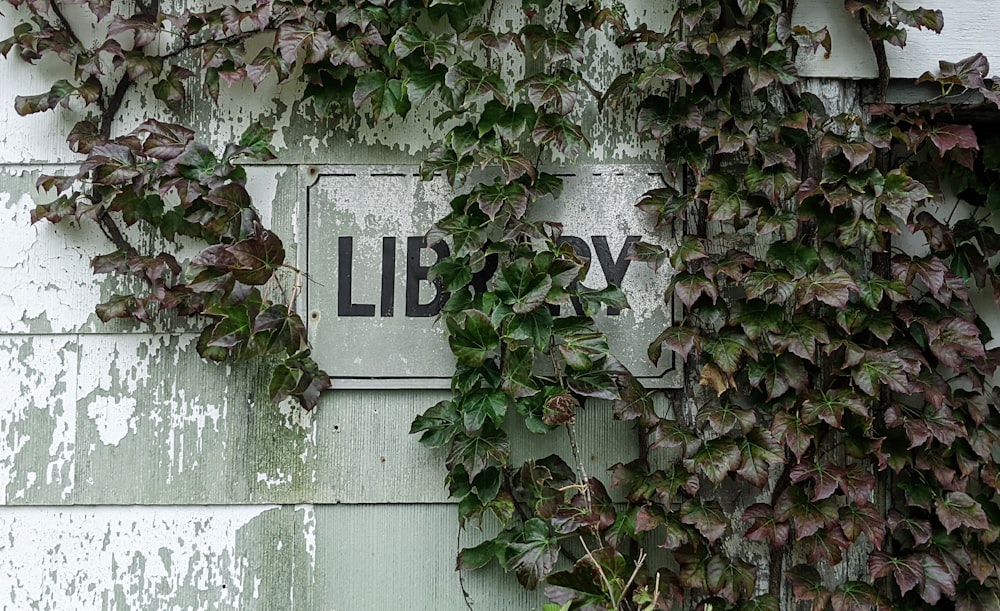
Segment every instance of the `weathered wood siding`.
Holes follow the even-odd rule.
[[[79,115],[66,109],[22,119],[12,111],[14,95],[40,92],[66,73],[56,64],[33,69],[12,58],[0,64],[0,393],[5,400],[0,422],[0,607],[14,609],[231,609],[359,611],[389,609],[456,611],[465,607],[455,566],[456,516],[442,483],[441,453],[425,449],[406,433],[413,416],[447,395],[441,391],[333,391],[313,413],[267,404],[264,373],[252,365],[209,365],[198,360],[192,326],[165,320],[147,327],[100,323],[93,314],[95,304],[115,292],[114,282],[91,276],[89,259],[110,249],[95,226],[29,224],[37,175],[56,172],[75,161],[63,140]],[[190,122],[209,143],[223,143],[255,119],[264,118],[278,127],[279,163],[250,168],[250,188],[266,219],[281,235],[301,240],[300,164],[412,164],[437,136],[428,119],[437,112],[428,106],[406,124],[393,120],[377,127],[316,118],[295,84],[278,90],[270,78],[256,94],[247,88],[223,91],[219,106],[192,104],[178,120]],[[994,0],[962,0],[944,5],[948,30],[942,36],[912,33],[910,53],[893,56],[895,76],[915,77],[942,58],[955,60],[981,50],[1000,56]],[[798,17],[809,25],[829,25],[835,39],[832,57],[805,60],[802,72],[813,76],[855,78],[873,76],[870,50],[834,0],[800,0]],[[655,163],[656,149],[636,142],[628,119],[589,110],[588,119],[596,125],[589,163]],[[486,570],[465,576],[465,587],[477,609],[496,611],[540,607],[538,595],[522,592],[511,579]],[[628,432],[606,425],[606,406],[594,405],[581,421],[581,444],[593,473],[621,459]],[[145,116],[172,118],[146,91],[129,98],[120,126],[126,132]],[[607,85],[622,54],[610,46],[591,49],[594,85]],[[566,451],[565,440],[526,439],[518,452]],[[23,15],[6,9],[0,20],[0,38],[5,38]],[[631,13],[642,21],[645,3],[635,1]],[[497,17],[517,24],[515,10]]]

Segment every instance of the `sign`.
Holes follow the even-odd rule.
[[[308,169],[306,193],[307,303],[310,336],[315,359],[328,371],[337,388],[448,388],[455,364],[437,316],[448,295],[426,279],[428,270],[438,258],[450,254],[445,242],[428,249],[423,236],[435,221],[446,215],[455,193],[443,178],[423,182],[410,166],[315,166]],[[528,216],[562,222],[565,240],[591,263],[585,286],[599,289],[610,283],[621,285],[632,308],[620,312],[611,308],[597,316],[598,326],[608,335],[612,353],[650,388],[679,385],[679,365],[668,350],[657,368],[646,358],[647,345],[671,322],[673,305],[662,298],[671,278],[669,270],[652,271],[647,265],[626,259],[632,243],[645,239],[663,242],[663,230],[653,230],[652,220],[634,206],[644,192],[664,185],[659,173],[646,166],[588,166],[557,174],[565,180],[561,198],[540,200]],[[574,306],[564,304],[562,314]]]

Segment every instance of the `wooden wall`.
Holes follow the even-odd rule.
[[[65,109],[23,119],[12,111],[14,95],[45,91],[53,80],[68,76],[59,65],[45,63],[39,71],[12,59],[0,62],[0,394],[5,400],[0,412],[0,609],[227,609],[375,611],[392,609],[451,611],[466,609],[455,567],[457,515],[443,488],[442,454],[423,448],[407,432],[412,417],[447,395],[441,391],[332,391],[314,413],[267,403],[265,373],[250,365],[231,366],[203,364],[195,353],[193,327],[165,320],[150,326],[99,323],[93,306],[114,292],[116,284],[90,275],[89,261],[111,248],[95,226],[29,224],[29,210],[43,198],[32,188],[39,173],[56,173],[75,161],[63,139],[80,115]],[[267,221],[283,236],[295,236],[303,214],[300,164],[413,164],[437,135],[428,122],[436,109],[420,108],[417,120],[372,126],[314,118],[296,83],[280,89],[269,79],[259,92],[224,89],[218,106],[196,102],[174,117],[146,92],[135,94],[125,105],[120,129],[127,132],[146,116],[192,123],[203,139],[218,145],[260,117],[278,127],[279,162],[249,168],[250,188]],[[912,34],[912,52],[893,56],[895,76],[915,77],[942,58],[956,60],[980,50],[1000,56],[1000,37],[985,21],[1000,25],[992,0],[962,0],[945,5],[946,35]],[[873,61],[860,33],[844,16],[837,0],[801,0],[797,20],[812,25],[828,24],[834,36],[834,55],[803,62],[805,75],[850,79],[873,77]],[[655,163],[655,149],[635,142],[627,120],[590,111],[589,120],[596,124],[591,163]],[[512,578],[487,571],[466,575],[465,584],[476,609],[492,611],[540,608],[540,598],[517,587]],[[587,469],[597,473],[618,460],[625,433],[605,426],[606,411],[595,405],[581,424],[585,454],[596,456]],[[591,48],[598,65],[592,83],[608,84],[620,55],[614,48]],[[25,16],[5,6],[0,19],[0,40]],[[517,24],[516,10],[508,9],[496,17]],[[631,14],[642,16],[644,3],[634,0]],[[549,442],[526,440],[531,452]],[[475,531],[461,535],[466,543],[476,541]]]

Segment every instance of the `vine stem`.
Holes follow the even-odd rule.
[[[587,504],[588,511],[592,511],[592,499],[589,484],[589,479],[579,449],[575,429],[575,425],[568,422],[565,426],[573,455],[580,473],[581,484]]]
[[[464,571],[458,568],[459,583],[464,602],[469,611],[475,611],[472,603],[470,594],[467,590],[464,578]],[[456,558],[457,558],[462,549],[461,544],[461,536],[463,528],[461,527],[457,530],[456,543]]]
[[[51,4],[52,11],[59,21],[62,27],[74,42],[76,44],[82,47],[84,46],[76,33],[62,11],[58,3],[53,1]]]

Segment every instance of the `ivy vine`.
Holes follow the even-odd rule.
[[[973,297],[987,293],[1000,305],[1000,236],[992,225],[1000,208],[1000,137],[969,124],[953,101],[968,94],[1000,108],[982,55],[942,65],[918,81],[940,89],[927,104],[890,105],[886,45],[905,46],[907,28],[942,29],[943,13],[879,0],[845,0],[844,7],[868,34],[879,71],[871,102],[832,109],[794,69],[799,53],[830,53],[830,34],[793,25],[792,2],[777,0],[685,0],[665,14],[663,30],[632,22],[624,6],[589,0],[522,0],[521,22],[497,29],[495,0],[375,0],[321,4],[259,0],[251,7],[175,12],[153,0],[120,15],[108,0],[84,3],[107,32],[91,42],[74,31],[58,0],[5,0],[26,19],[0,47],[30,63],[51,56],[71,66],[73,77],[15,101],[20,115],[68,107],[83,115],[66,139],[83,160],[76,172],[37,181],[55,199],[34,209],[33,221],[96,221],[115,249],[94,259],[94,271],[138,278],[143,288],[98,305],[98,316],[146,321],[162,312],[207,320],[197,350],[211,360],[273,358],[270,398],[313,408],[330,379],[310,357],[305,328],[294,307],[303,280],[253,207],[240,160],[273,160],[269,129],[255,124],[219,152],[199,143],[189,127],[150,119],[122,134],[114,128],[128,91],[144,87],[169,110],[185,102],[194,79],[215,99],[222,84],[305,78],[305,95],[320,113],[357,114],[377,123],[433,99],[445,110],[435,123],[443,135],[421,163],[422,177],[443,176],[456,189],[450,213],[428,231],[428,245],[447,240],[450,252],[428,274],[450,294],[440,318],[456,361],[452,398],[431,407],[411,424],[423,443],[444,450],[447,484],[463,525],[490,518],[500,533],[458,554],[459,571],[497,563],[530,589],[543,588],[551,610],[779,609],[791,599],[813,609],[1000,609],[1000,476],[996,456],[1000,425],[994,382],[999,356]],[[559,196],[563,182],[545,169],[552,159],[574,160],[589,147],[583,107],[596,105],[606,112],[634,112],[637,132],[660,147],[668,185],[647,192],[637,204],[663,232],[636,244],[629,257],[673,276],[665,300],[679,300],[683,313],[648,346],[654,364],[669,350],[685,360],[684,385],[658,401],[614,358],[594,316],[604,307],[628,307],[619,288],[584,286],[588,263],[562,238],[560,224],[533,214],[539,200]],[[576,436],[576,415],[593,400],[610,401],[614,418],[635,432],[635,458],[604,473],[587,473]],[[522,424],[531,434],[567,434],[573,456],[551,455],[513,464],[509,432]],[[627,50],[629,69],[601,92],[589,81],[585,51],[600,40]],[[139,252],[132,227],[155,233],[170,247],[163,252]],[[867,571],[833,572],[851,555],[867,557]],[[485,285],[472,279],[494,259],[497,270]],[[200,252],[185,260],[178,244],[194,241]],[[527,66],[517,79],[505,77],[504,65]],[[261,38],[264,47],[250,59],[246,43]]]

